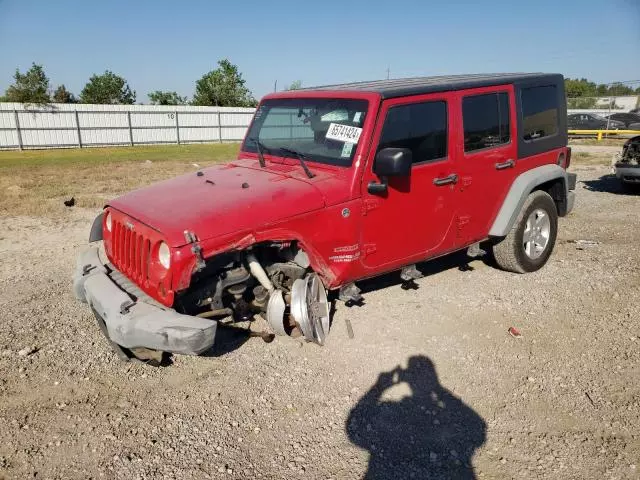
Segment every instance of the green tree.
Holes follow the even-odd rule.
[[[242,74],[238,71],[238,67],[234,65],[227,59],[223,59],[218,62],[218,68],[207,73],[199,80],[196,83],[195,93],[192,101],[192,105],[246,107],[255,106],[257,103],[245,85],[246,81],[242,78]]]
[[[125,79],[108,70],[103,75],[93,75],[83,89],[80,95],[80,99],[82,103],[104,104],[134,104],[136,99],[136,92],[131,90]]]
[[[300,80],[294,80],[289,86],[284,89],[288,91],[293,90],[298,90],[302,88],[302,81]]]
[[[571,109],[591,109],[596,107],[597,98],[593,97],[574,97],[567,99],[567,107]]]
[[[33,63],[31,67],[25,74],[21,74],[18,68],[14,75],[15,82],[6,91],[5,97],[6,101],[41,105],[50,103],[49,90],[49,80],[44,71],[43,66]]]
[[[566,78],[565,83],[566,97],[571,98],[589,96],[595,96],[596,92],[596,83],[591,82],[584,78],[580,79],[574,79]]]
[[[618,96],[633,95],[634,90],[628,86],[621,83],[614,83],[609,86],[609,95],[614,96]]]
[[[155,91],[148,94],[151,104],[156,105],[182,105],[186,104],[187,97],[183,97],[178,95],[175,91],[171,92],[165,91]]]
[[[55,91],[53,95],[52,99],[54,103],[68,103],[66,104],[78,103],[78,101],[74,95],[66,89],[65,84],[61,84]]]

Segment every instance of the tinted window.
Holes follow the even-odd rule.
[[[509,101],[507,93],[493,93],[466,97],[463,100],[464,147],[465,152],[467,152],[496,146],[510,142]]]
[[[407,148],[412,151],[414,163],[428,161],[447,157],[447,107],[444,101],[431,102],[403,105],[390,108],[387,114],[383,128],[379,148],[393,147],[398,148]]]
[[[524,140],[532,140],[553,135],[557,133],[558,129],[558,97],[557,90],[555,85],[523,88],[521,93],[523,124],[523,130],[522,135]]]

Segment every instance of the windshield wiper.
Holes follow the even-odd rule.
[[[262,169],[263,168],[265,167],[265,161],[263,153],[263,150],[267,150],[264,146],[257,138],[253,137],[249,137],[249,141],[253,141],[256,146],[259,159],[259,163]]]
[[[284,147],[278,147],[281,151],[288,154],[293,155],[298,158],[303,169],[308,178],[312,178],[315,176],[309,169],[304,160],[307,156],[299,151]]]

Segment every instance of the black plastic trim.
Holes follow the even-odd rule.
[[[103,217],[104,213],[102,212],[95,218],[91,228],[89,239],[89,243],[98,241],[103,240],[103,234],[102,227]]]

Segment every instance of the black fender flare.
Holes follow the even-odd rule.
[[[94,220],[90,232],[89,239],[89,243],[103,240],[103,232],[102,227],[104,212],[101,212]]]

